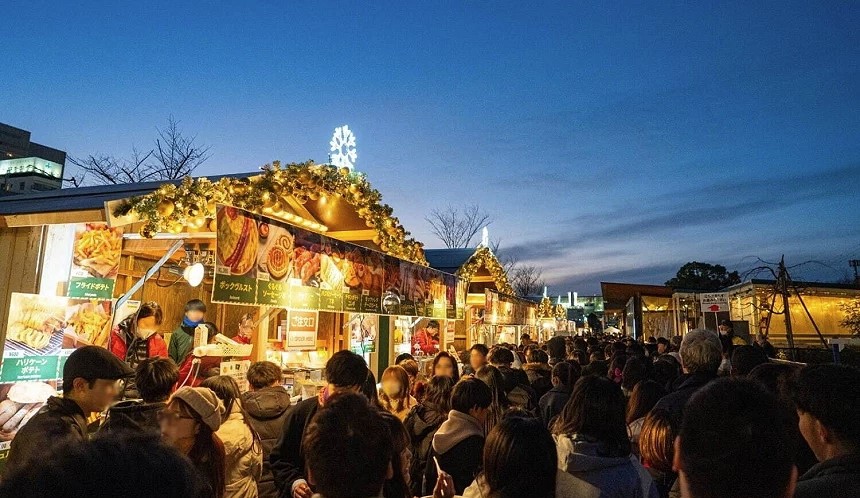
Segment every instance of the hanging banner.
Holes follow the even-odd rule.
[[[318,312],[314,311],[309,311],[289,310],[287,314],[286,331],[286,350],[315,350],[318,325]]]
[[[537,303],[497,292],[489,289],[485,289],[485,312],[484,319],[486,324],[497,325],[535,325],[537,305]]]
[[[73,247],[73,257],[69,277],[67,296],[81,298],[112,299],[122,248],[122,228],[109,228],[105,223],[87,223],[76,226]]]
[[[106,301],[17,293],[12,293],[9,305],[9,313],[0,372],[0,428],[0,472],[4,464],[12,440],[20,429],[43,407],[50,396],[56,395],[62,376],[63,368],[68,357],[76,348],[89,345],[106,346],[111,327],[111,301]]]
[[[296,310],[362,313],[453,318],[457,317],[455,293],[458,278],[430,268],[402,261],[367,248],[344,242],[273,219],[228,206],[218,205],[216,209],[217,236],[216,241],[216,262],[212,301],[218,303],[273,306]]]

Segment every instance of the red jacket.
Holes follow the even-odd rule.
[[[177,384],[177,388],[186,386],[193,387],[198,387],[207,377],[208,371],[214,368],[219,368],[222,358],[209,356],[196,357],[190,352],[179,367],[179,374]],[[199,358],[199,367],[194,365],[193,360]]]
[[[111,332],[108,343],[108,349],[120,360],[125,361],[128,349],[123,333],[120,329],[120,325],[116,325]],[[168,352],[167,344],[159,333],[154,333],[147,341],[147,345],[148,357],[168,357]]]

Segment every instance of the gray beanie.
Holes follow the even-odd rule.
[[[218,430],[221,424],[222,417],[225,413],[225,408],[222,402],[211,389],[205,388],[182,387],[174,393],[173,397],[184,401],[195,412],[199,415],[203,422],[211,428],[213,432]]]

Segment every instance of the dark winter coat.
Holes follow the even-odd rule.
[[[269,461],[269,457],[275,445],[282,434],[290,405],[290,397],[286,390],[279,387],[269,387],[254,391],[248,392],[243,395],[243,406],[248,416],[248,421],[260,437],[263,448],[263,473],[258,485],[259,496],[265,498],[278,496],[271,467]]]
[[[529,384],[536,394],[536,399],[540,399],[545,394],[551,390],[553,386],[551,381],[552,369],[548,364],[542,363],[528,363],[523,366],[523,369],[528,376]]]
[[[45,457],[54,447],[69,442],[85,442],[88,438],[87,424],[85,414],[78,404],[74,400],[51,396],[45,406],[25,425],[17,432],[16,437],[12,440],[8,457],[5,464],[4,475],[10,475],[27,467],[29,461]]]
[[[106,418],[99,429],[99,433],[106,433],[130,430],[136,432],[160,436],[160,427],[157,418],[159,412],[166,407],[166,402],[146,403],[141,400],[130,400],[117,403],[110,408]]]
[[[404,421],[404,425],[410,437],[412,456],[410,467],[410,484],[413,496],[421,496],[432,493],[432,491],[425,493],[425,487],[423,482],[424,474],[430,453],[433,437],[441,425],[447,418],[447,414],[440,413],[433,408],[423,404],[419,404],[410,413]]]
[[[287,412],[280,437],[270,453],[269,461],[275,484],[281,498],[292,498],[292,484],[301,479],[307,480],[304,455],[301,450],[301,445],[305,430],[320,407],[318,397],[313,397],[297,404]]]
[[[795,498],[842,498],[857,497],[860,489],[860,453],[836,458],[819,463],[813,467],[798,480],[795,494]]]
[[[546,424],[549,430],[555,417],[559,415],[572,394],[564,386],[560,386],[553,387],[550,391],[540,398],[539,405],[539,409],[541,420]]]
[[[655,407],[655,409],[663,409],[668,411],[672,420],[676,427],[680,427],[682,420],[685,406],[693,394],[710,382],[716,379],[716,375],[701,373],[696,373],[690,375],[681,383],[676,391],[662,398]]]

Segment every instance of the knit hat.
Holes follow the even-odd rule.
[[[225,408],[222,402],[211,389],[205,388],[182,387],[174,393],[173,397],[180,399],[186,403],[191,409],[199,415],[203,422],[211,428],[213,432],[218,430],[221,424],[222,417],[225,413]]]

